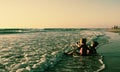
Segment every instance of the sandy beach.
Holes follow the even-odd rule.
[[[101,72],[119,72],[120,70],[120,60],[119,62],[120,58],[120,48],[119,50],[120,46],[120,37],[119,33],[106,32],[106,35],[111,38],[110,39],[109,43],[102,46],[98,49],[98,51],[103,57],[103,62],[104,62],[106,66],[105,65],[106,68]]]
[[[116,29],[108,28],[109,29],[105,29],[110,32],[120,33],[120,28]]]

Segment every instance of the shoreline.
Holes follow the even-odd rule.
[[[116,29],[109,28],[105,30],[109,31],[107,32],[111,32],[120,33],[120,28]]]

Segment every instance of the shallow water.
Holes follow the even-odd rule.
[[[74,58],[70,56],[66,56],[64,55],[64,51],[72,49],[72,45],[77,42],[80,38],[85,37],[88,39],[88,43],[89,45],[90,41],[95,40],[99,42],[100,43],[99,47],[100,46],[107,43],[108,39],[107,35],[106,37],[103,31],[99,30],[85,30],[67,31],[40,31],[42,30],[38,31],[38,29],[35,33],[35,29],[33,33],[33,31],[28,33],[24,32],[26,33],[8,34],[0,34],[0,72],[42,72],[46,71],[53,72],[51,71],[60,72],[62,71],[67,72],[73,72],[71,71],[78,72],[78,71],[85,72],[98,71],[104,68],[104,62],[102,62],[102,57],[101,55],[93,57],[80,57]],[[22,32],[21,30],[20,32]],[[51,68],[53,69],[50,69]]]
[[[98,72],[105,68],[105,66],[102,61],[102,57],[98,55],[99,56],[82,56],[76,57],[68,56],[69,55],[65,56],[64,57],[60,62],[59,60],[59,64],[58,62],[54,67],[49,68],[44,72],[96,72],[94,71]]]
[[[110,39],[108,40],[110,40],[108,44],[102,46],[98,49],[99,53],[102,53],[100,54],[104,56],[104,60],[103,60],[106,66],[105,70],[102,71],[105,72],[119,72],[120,70],[120,60],[119,62],[120,56],[120,35],[117,33],[106,32],[106,35],[109,36]]]

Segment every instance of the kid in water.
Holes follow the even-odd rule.
[[[82,38],[79,40],[80,41],[75,44],[76,47],[78,47],[73,50],[66,53],[70,55],[72,54],[73,55],[77,54],[78,55],[85,56],[97,54],[96,48],[98,44],[98,42],[94,41],[93,40],[90,46],[89,47],[86,43],[87,39],[86,38]]]

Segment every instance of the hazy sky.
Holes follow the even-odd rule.
[[[49,28],[47,27],[54,28],[54,27],[61,28],[71,28],[96,27],[110,27],[114,25],[120,25],[120,0],[0,0],[0,28]]]

